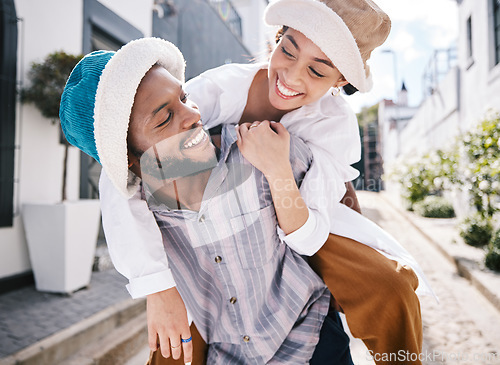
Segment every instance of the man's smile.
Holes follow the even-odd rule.
[[[205,132],[203,128],[200,128],[198,132],[195,131],[190,138],[185,141],[183,145],[183,149],[189,149],[194,147],[207,140],[208,140],[208,136],[206,132]]]

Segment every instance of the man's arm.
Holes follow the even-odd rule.
[[[131,199],[125,199],[114,187],[104,171],[102,171],[99,186],[103,226],[110,255],[115,268],[130,281],[127,288],[133,298],[137,298],[147,296],[149,345],[152,351],[157,350],[157,336],[161,344],[168,344],[160,348],[164,357],[170,356],[170,346],[167,346],[172,337],[172,345],[177,345],[181,335],[189,337],[189,325],[184,304],[177,291],[164,249],[161,233],[152,213],[148,208],[146,202],[141,199],[139,190]],[[187,363],[192,356],[190,346],[184,346],[184,358]],[[174,358],[180,358],[180,347],[171,353]]]

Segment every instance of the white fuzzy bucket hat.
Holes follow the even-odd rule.
[[[372,87],[372,79],[369,67],[366,63],[374,49],[382,44],[390,33],[391,23],[389,17],[372,0],[277,0],[272,2],[267,6],[264,17],[268,25],[288,26],[302,33],[320,48],[338,69],[349,83],[355,87],[361,92],[368,92]]]
[[[173,76],[184,83],[185,62],[182,54],[176,46],[165,40],[157,38],[142,38],[128,43],[116,52],[108,51],[95,51],[85,56],[74,68],[67,82],[61,98],[60,113],[61,126],[68,141],[98,161],[102,166],[112,183],[121,194],[128,198],[134,194],[139,180],[128,170],[128,158],[127,135],[131,112],[138,87],[143,78],[153,65],[158,64],[164,67]]]

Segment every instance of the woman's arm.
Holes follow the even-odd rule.
[[[357,198],[356,192],[352,183],[353,182],[347,182],[346,185],[346,192],[344,196],[341,201],[341,203],[352,209],[360,214],[362,214],[359,202]]]
[[[238,129],[238,145],[243,155],[257,168],[263,172],[269,182],[279,225],[278,230],[280,236],[287,245],[300,254],[310,256],[317,252],[323,245],[330,231],[330,211],[333,204],[338,204],[342,197],[344,202],[349,202],[352,207],[359,207],[352,184],[344,184],[334,165],[329,165],[325,171],[328,160],[314,160],[305,176],[299,189],[294,178],[289,159],[289,134],[281,123],[254,122],[252,128],[250,123],[242,124]]]
[[[281,229],[287,235],[294,232],[305,224],[309,216],[309,212],[295,181],[289,158],[290,152],[290,137],[285,127],[279,123],[271,123],[267,121],[252,124],[244,123],[237,128],[237,144],[242,154],[247,160],[264,174],[269,184],[278,221]]]

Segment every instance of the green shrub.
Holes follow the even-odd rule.
[[[23,102],[32,102],[41,111],[42,115],[50,119],[57,119],[59,116],[59,107],[61,96],[67,80],[72,70],[82,57],[81,55],[74,55],[68,54],[62,51],[57,51],[50,54],[40,63],[32,63],[31,68],[28,74],[30,81],[29,87],[23,89],[21,94]]]
[[[500,229],[498,229],[493,236],[490,244],[493,249],[495,249],[500,250]]]
[[[476,247],[483,247],[487,245],[490,241],[492,237],[493,229],[492,225],[488,219],[479,214],[475,214],[471,216],[464,219],[460,226],[460,235],[464,240],[466,244]]]
[[[489,269],[500,272],[500,250],[495,248],[490,248],[485,257],[485,264]]]
[[[435,218],[451,218],[455,216],[455,213],[452,204],[446,199],[442,197],[434,196],[428,196],[422,201],[418,202],[413,205],[413,210],[418,214],[424,217]]]

